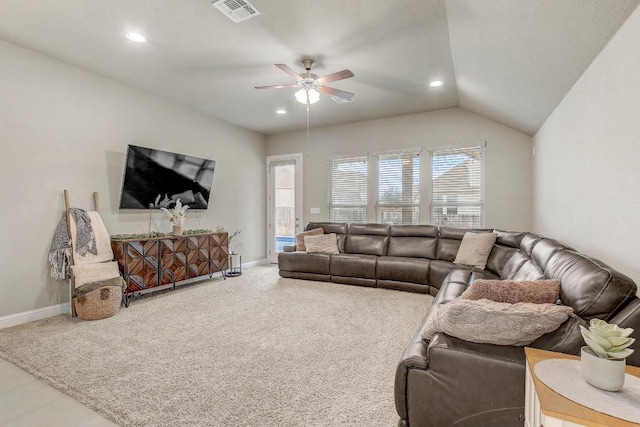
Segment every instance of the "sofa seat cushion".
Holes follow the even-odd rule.
[[[376,262],[378,257],[374,255],[354,254],[337,254],[331,256],[330,269],[331,276],[353,277],[367,279],[376,279]]]
[[[457,270],[470,272],[468,278],[471,279],[471,273],[473,273],[473,280],[478,279],[496,279],[499,277],[486,270],[482,270],[463,265],[454,264],[453,262],[437,260],[433,260],[430,262],[429,273],[429,284],[439,290],[448,274]]]
[[[296,251],[298,252],[283,252],[279,253],[278,258],[279,270],[284,271],[319,274],[326,275],[330,275],[330,255],[317,253],[311,254],[304,252]]]
[[[590,324],[580,317],[575,315],[568,318],[559,328],[540,337],[529,346],[550,351],[558,352],[577,355],[580,354],[581,347],[586,345],[580,331],[580,326],[587,327]]]
[[[387,280],[420,284],[424,285],[428,285],[428,278],[429,260],[421,258],[395,257],[388,256],[378,258],[377,264],[376,275],[378,280]]]

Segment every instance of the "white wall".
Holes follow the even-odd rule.
[[[534,137],[536,152],[534,163],[534,229],[542,234],[551,236],[609,264],[640,283],[640,135],[640,9],[637,9],[597,57]]]
[[[395,149],[422,148],[423,152],[439,147],[462,146],[477,146],[487,141],[485,186],[486,192],[485,226],[511,230],[529,230],[531,226],[531,164],[532,150],[531,137],[460,108],[445,110],[311,129],[309,145],[306,140],[306,131],[277,134],[268,136],[268,156],[302,152],[304,167],[303,222],[328,220],[326,160],[339,155],[355,155]],[[320,214],[310,214],[310,207],[320,207]],[[426,203],[422,221],[427,221]],[[422,188],[423,201],[427,190]]]
[[[266,137],[230,124],[114,81],[0,40],[0,137],[2,152],[0,159],[0,198],[3,202],[0,221],[3,239],[0,257],[0,317],[69,301],[67,286],[49,279],[48,251],[56,225],[64,209],[63,189],[69,189],[73,206],[92,210],[91,193],[99,191],[101,214],[110,234],[148,232],[148,211],[125,211],[118,208],[127,144],[135,144],[217,160],[209,209],[199,212],[199,222],[194,212],[188,212],[185,228],[215,228],[222,225],[228,230],[243,229],[239,239],[244,262],[265,258],[266,187],[265,174]],[[170,231],[170,226],[160,211],[153,213],[153,230]]]

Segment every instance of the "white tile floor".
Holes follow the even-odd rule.
[[[76,427],[99,427],[116,426],[115,424],[71,398],[49,386],[7,361],[0,359],[0,427],[10,426],[15,427]]]

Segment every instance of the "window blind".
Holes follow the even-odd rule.
[[[333,159],[328,161],[329,192],[329,204],[330,220],[338,222],[366,222],[367,216],[368,168],[367,156]]]
[[[376,205],[376,218],[378,223],[407,224],[418,224],[420,220],[420,152],[404,152],[400,153],[379,154],[377,158],[378,179]]]
[[[484,203],[483,184],[484,146],[467,148],[440,150],[431,151],[431,171],[432,169],[430,212],[431,224],[467,228],[478,228],[483,226],[483,211]]]

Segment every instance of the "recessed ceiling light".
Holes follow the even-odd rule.
[[[438,87],[443,86],[444,82],[440,80],[436,80],[431,82],[428,84],[432,87]]]
[[[276,114],[278,114],[282,115],[287,113],[286,110],[282,109],[278,109],[277,111],[276,109]]]
[[[146,41],[146,38],[140,34],[138,33],[136,33],[130,32],[126,34],[126,37],[130,40],[138,43],[142,43]]]

